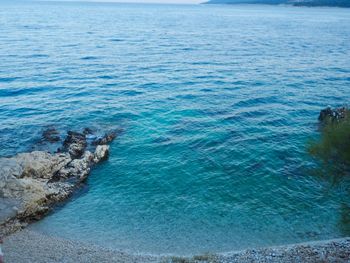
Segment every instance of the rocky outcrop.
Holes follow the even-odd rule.
[[[93,142],[94,145],[103,145],[107,144],[111,142],[115,139],[117,135],[116,136],[116,132],[109,132],[111,133],[106,133],[103,137],[99,138],[98,138],[94,141]]]
[[[63,143],[64,147],[68,150],[68,152],[73,159],[80,158],[83,154],[84,153],[87,146],[87,143],[85,134],[82,134],[77,132],[69,131],[67,136]]]
[[[348,109],[344,107],[333,109],[330,107],[328,107],[320,111],[320,113],[318,119],[321,122],[325,122],[330,121],[332,122],[341,120],[345,118],[349,114],[349,110]]]
[[[53,154],[42,151],[35,151],[28,153],[22,153],[10,158],[0,158],[0,199],[14,202],[18,205],[11,210],[7,208],[8,216],[2,216],[0,223],[0,235],[9,233],[21,228],[31,221],[39,219],[49,211],[52,206],[58,202],[65,200],[74,190],[77,186],[87,178],[93,165],[107,159],[109,154],[109,146],[105,144],[101,145],[99,144],[95,149],[90,147],[93,151],[86,150],[88,146],[85,134],[69,131],[66,138],[63,143],[63,151]],[[104,141],[111,142],[112,138]]]

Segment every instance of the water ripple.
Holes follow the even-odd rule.
[[[132,5],[104,3],[78,3],[0,1],[0,156],[41,148],[38,142],[45,127],[53,126],[62,132],[90,127],[99,132],[114,129],[123,129],[111,146],[110,160],[94,169],[84,193],[33,227],[40,231],[68,238],[74,238],[120,249],[149,252],[184,253],[220,251],[344,236],[349,234],[339,220],[344,214],[339,204],[350,203],[348,192],[349,181],[342,182],[344,187],[330,186],[318,177],[312,175],[317,164],[307,155],[305,145],[309,139],[317,136],[317,116],[320,109],[328,105],[339,106],[350,101],[350,71],[350,26],[350,16],[348,10],[327,8],[318,9],[265,6],[242,6],[238,8],[203,5],[194,6]]]

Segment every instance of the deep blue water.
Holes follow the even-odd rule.
[[[348,181],[333,184],[313,174],[318,164],[307,155],[306,146],[308,139],[317,137],[317,117],[320,109],[328,105],[337,106],[348,103],[350,98],[350,10],[334,8],[303,8],[268,6],[144,5],[77,3],[32,3],[0,2],[0,156],[37,149],[42,130],[49,126],[55,126],[62,132],[90,127],[100,130],[117,129],[123,131],[112,145],[110,160],[95,168],[81,193],[60,209],[32,227],[42,232],[120,249],[153,253],[195,253],[209,251],[222,251],[345,236],[350,234],[349,215],[350,198]]]

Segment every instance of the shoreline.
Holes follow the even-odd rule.
[[[180,256],[165,254],[156,255],[152,254],[140,253],[134,254],[120,250],[116,250],[78,241],[74,241],[50,236],[26,229],[24,229],[6,237],[3,245],[4,258],[6,263],[37,262],[35,263],[48,262],[54,263],[63,262],[71,263],[90,262],[120,262],[151,263],[155,262],[164,263],[180,263],[213,262],[217,263],[240,262],[328,262],[349,262],[350,256],[350,237],[335,239],[298,243],[294,244],[241,250],[221,253],[217,253],[188,256]]]

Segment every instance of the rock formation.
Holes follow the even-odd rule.
[[[12,207],[7,206],[1,210],[7,212],[1,216],[0,227],[0,236],[13,232],[25,226],[30,222],[41,218],[58,202],[65,200],[74,190],[81,183],[87,178],[93,165],[107,159],[109,154],[109,144],[115,137],[115,133],[108,133],[103,137],[97,139],[90,144],[97,145],[93,152],[86,150],[88,145],[86,138],[87,134],[69,131],[66,138],[63,143],[63,151],[52,154],[42,151],[35,151],[28,153],[22,153],[10,158],[0,158],[0,203],[5,204],[17,204]],[[48,131],[46,135],[53,134],[55,142],[59,135],[55,132]]]

